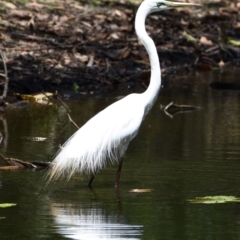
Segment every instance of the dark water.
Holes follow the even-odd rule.
[[[152,110],[145,120],[138,135],[130,145],[125,158],[119,192],[114,189],[114,179],[117,166],[110,166],[97,175],[93,183],[93,191],[86,187],[88,179],[80,176],[75,176],[68,182],[62,180],[45,188],[45,172],[28,170],[18,171],[0,171],[0,203],[16,203],[17,206],[10,208],[0,208],[0,239],[138,239],[191,240],[195,239],[228,240],[240,239],[240,203],[214,204],[192,204],[186,201],[196,197],[223,195],[240,196],[240,117],[240,91],[217,91],[208,87],[209,82],[231,76],[213,72],[205,74],[191,74],[188,79],[172,80],[165,83],[165,87],[161,92],[157,102]],[[66,110],[61,106],[32,106],[26,109],[18,110],[13,110],[1,116],[0,129],[5,138],[0,151],[8,157],[14,157],[30,161],[35,160],[42,161],[51,160],[60,143],[64,142],[75,130],[74,126],[68,122]],[[71,111],[71,116],[80,126],[97,112],[114,101],[88,99],[67,103]],[[188,104],[203,107],[200,111],[191,112],[168,116],[160,109],[160,104],[165,105],[172,101],[178,104]],[[46,142],[32,142],[23,137],[48,137]],[[132,193],[131,189],[153,189],[149,192],[143,193]],[[231,75],[232,79],[238,79],[237,75]]]

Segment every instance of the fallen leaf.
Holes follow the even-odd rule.
[[[198,39],[197,39],[185,31],[184,30],[183,35],[185,38],[186,38],[188,42],[194,42],[194,43],[198,42]]]
[[[208,204],[216,204],[223,203],[236,202],[240,202],[240,198],[238,198],[234,196],[208,196],[204,197],[197,197],[194,199],[192,199],[186,200],[191,203]]]
[[[45,7],[43,6],[45,5],[35,2],[29,2],[28,4],[27,2],[25,6],[32,9],[37,9]]]
[[[76,59],[83,63],[88,62],[89,58],[87,55],[84,55],[79,53],[75,53],[74,56]]]
[[[0,203],[0,208],[5,208],[15,206],[18,204],[12,203]]]
[[[46,141],[48,138],[44,137],[22,137],[20,138],[25,139],[29,141],[38,142]]]
[[[153,189],[132,189],[128,192],[139,193],[147,193],[152,192]]]
[[[200,43],[204,44],[205,45],[213,45],[213,42],[204,36],[203,35],[200,39]]]
[[[113,33],[109,36],[113,39],[115,39],[115,40],[120,38],[118,34],[117,33]]]
[[[228,43],[231,45],[238,47],[240,47],[240,40],[238,40],[228,39]]]
[[[16,166],[0,166],[0,170],[17,170],[22,169],[22,167]]]
[[[225,62],[222,60],[218,63],[220,67],[224,67],[225,66]]]
[[[21,99],[26,101],[39,103],[41,104],[47,102],[49,102],[49,100],[54,94],[49,92],[45,92],[43,93],[38,93],[30,95],[24,94],[14,93],[15,96]]]
[[[6,5],[4,6],[10,9],[16,9],[17,7],[13,4],[9,2],[1,1],[1,4]]]

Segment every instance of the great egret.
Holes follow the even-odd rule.
[[[144,46],[149,56],[151,67],[151,73],[150,84],[146,91],[140,94],[131,94],[107,107],[92,118],[67,140],[65,144],[61,148],[56,156],[48,173],[49,181],[56,179],[65,174],[70,178],[75,172],[86,173],[91,173],[92,177],[88,185],[90,188],[96,173],[106,165],[108,158],[111,163],[119,162],[115,183],[115,187],[119,186],[120,175],[124,156],[130,142],[137,134],[140,126],[144,118],[155,102],[159,92],[161,84],[161,74],[159,60],[156,48],[153,41],[146,32],[145,27],[145,20],[148,14],[162,10],[171,8],[180,7],[199,6],[198,4],[174,2],[162,0],[144,0],[141,4],[137,12],[135,22],[135,28],[137,36]]]

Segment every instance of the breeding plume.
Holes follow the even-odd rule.
[[[156,48],[153,41],[146,32],[145,27],[145,20],[148,14],[166,9],[178,7],[198,6],[197,4],[187,3],[182,3],[160,0],[144,0],[141,4],[137,12],[135,20],[135,28],[137,36],[144,46],[149,56],[151,68],[151,73],[150,84],[146,91],[140,94],[131,94],[107,107],[92,118],[69,138],[59,151],[56,156],[48,173],[49,181],[53,180],[65,175],[70,178],[75,172],[91,174],[92,176],[88,185],[90,187],[96,173],[100,170],[105,167],[108,160],[112,163],[119,163],[115,183],[115,187],[119,186],[120,175],[124,156],[130,142],[137,134],[140,126],[144,118],[152,107],[157,98],[161,84],[161,74],[159,60]]]

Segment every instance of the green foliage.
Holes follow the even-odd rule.
[[[74,82],[72,86],[74,92],[77,93],[78,93],[79,88],[78,84]]]

